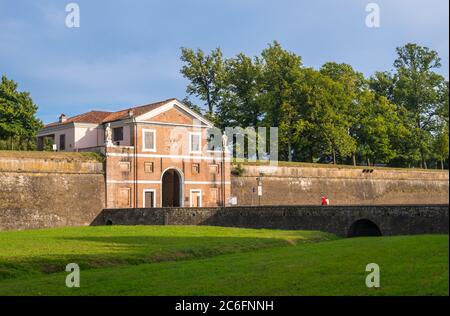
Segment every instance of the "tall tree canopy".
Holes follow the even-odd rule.
[[[397,104],[406,108],[411,116],[410,120],[413,140],[418,147],[421,157],[421,162],[422,166],[426,167],[426,159],[430,156],[431,133],[435,120],[436,111],[439,105],[439,91],[445,83],[444,78],[433,71],[435,69],[441,67],[441,61],[436,51],[410,43],[402,47],[397,48],[398,58],[395,60],[394,65],[397,71],[397,79],[394,91],[394,99]]]
[[[295,152],[293,146],[294,125],[296,120],[298,105],[296,99],[296,95],[301,83],[301,68],[302,64],[301,57],[291,52],[284,50],[278,42],[275,42],[262,52],[258,62],[261,66],[262,70],[261,78],[262,84],[262,96],[260,99],[266,112],[264,119],[265,126],[279,127],[279,139],[280,153],[282,158],[291,161]]]
[[[442,167],[448,165],[448,81],[435,72],[441,65],[438,54],[428,48],[409,43],[397,49],[397,58],[394,62],[394,71],[377,71],[368,79],[349,64],[327,62],[318,70],[304,67],[300,56],[284,49],[276,40],[262,51],[259,56],[249,57],[242,53],[228,59],[224,58],[219,47],[206,56],[201,50],[182,49],[182,60],[184,64],[181,72],[190,81],[186,91],[204,102],[204,112],[213,118],[219,128],[254,126],[279,127],[279,160],[308,161],[328,161],[344,163],[385,164],[399,166],[420,166],[427,168],[430,163]]]
[[[234,58],[227,59],[226,68],[227,72],[226,81],[226,88],[229,93],[228,96],[227,109],[228,113],[226,121],[231,121],[240,126],[250,126],[257,127],[262,119],[263,111],[260,99],[259,98],[261,90],[261,65],[247,56],[241,53]]]
[[[36,116],[37,107],[33,102],[28,92],[19,92],[17,83],[12,80],[8,80],[6,76],[3,76],[0,84],[0,140],[3,140],[3,145],[6,140],[9,144],[9,149],[20,149],[24,147],[28,149],[37,132],[42,126],[41,120],[37,119]]]
[[[348,108],[350,101],[350,96],[346,93],[343,85],[318,71],[309,68],[302,70],[303,74],[299,91],[299,118],[296,124],[296,138],[301,145],[302,151],[308,153],[308,161],[314,162],[314,157],[327,156],[332,156],[335,164],[337,154],[345,157],[354,152],[356,144],[354,140],[349,133],[349,129],[351,123],[348,116]]]
[[[186,64],[182,67],[181,72],[190,82],[187,88],[187,93],[195,96],[206,103],[208,117],[209,116],[213,116],[217,106],[220,103],[223,96],[224,81],[225,77],[225,68],[222,53],[222,51],[218,48],[212,51],[210,55],[207,55],[201,50],[194,51],[188,48],[182,48],[182,53],[181,60]]]

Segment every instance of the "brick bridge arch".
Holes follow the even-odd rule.
[[[347,237],[357,237],[378,236],[382,236],[382,233],[380,229],[377,224],[372,221],[368,219],[360,219],[358,220],[357,220],[351,224],[348,230]]]

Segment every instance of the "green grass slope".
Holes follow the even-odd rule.
[[[263,248],[285,246],[301,242],[314,242],[336,238],[334,235],[320,232],[304,231],[261,230],[197,226],[104,226],[102,227],[77,227],[20,231],[12,231],[0,232],[0,280],[46,273],[64,271],[67,263],[76,262],[83,270],[102,267],[132,265],[157,262],[204,258],[229,253],[244,252]]]
[[[260,230],[210,227],[95,227],[0,233],[0,266],[7,272],[0,284],[0,295],[448,295],[449,269],[449,254],[448,235],[434,235],[337,239],[331,235],[315,232]],[[81,263],[81,288],[69,288],[65,286],[66,272],[41,271],[50,262],[63,270],[66,263],[71,262]],[[370,262],[378,263],[381,271],[381,288],[371,290],[365,286],[366,266]]]

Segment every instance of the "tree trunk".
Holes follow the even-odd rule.
[[[207,99],[208,111],[211,116],[213,113],[213,106],[211,100],[210,94],[208,90],[207,95]]]
[[[354,166],[358,165],[356,163],[356,157],[354,153],[352,154],[353,166]]]
[[[421,159],[420,160],[421,168],[427,169],[427,165],[425,157],[425,155],[422,149],[420,151],[420,155]]]
[[[312,163],[314,162],[313,159],[314,161],[313,154],[313,149],[311,145],[309,152],[309,156],[311,164]]]
[[[288,142],[288,161],[291,162],[292,160],[292,153],[291,144],[292,143]]]
[[[370,166],[370,158],[367,158],[367,164],[369,168]]]
[[[441,170],[444,170],[444,163],[442,159],[440,160],[441,164]]]
[[[333,153],[333,164],[337,165],[335,164],[337,164],[336,159],[336,152],[333,148],[332,155]]]
[[[259,153],[259,147],[258,149],[259,141],[259,135],[257,131],[257,128],[254,124],[255,130],[255,150],[256,160],[260,160]]]

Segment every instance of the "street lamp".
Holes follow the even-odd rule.
[[[221,176],[222,186],[221,184],[222,190],[222,206],[225,207],[226,207],[225,199],[226,197],[225,184],[225,152],[228,138],[224,131],[222,138],[222,161]]]
[[[263,174],[261,173],[260,172],[260,176],[256,178],[257,182],[257,187],[258,199],[258,203],[260,207],[261,204],[262,188],[262,178]]]

